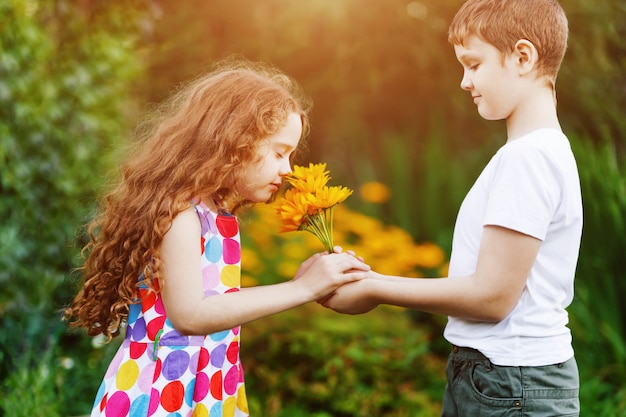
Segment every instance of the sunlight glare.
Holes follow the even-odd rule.
[[[407,6],[407,14],[411,17],[420,20],[424,20],[427,18],[428,12],[427,6],[421,2],[417,1],[411,1]]]

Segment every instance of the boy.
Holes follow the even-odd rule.
[[[487,120],[506,120],[507,140],[487,165],[461,205],[456,223],[448,279],[418,279],[386,276],[370,271],[371,278],[341,287],[324,305],[340,312],[355,314],[363,313],[382,303],[396,305],[450,316],[443,336],[453,345],[446,372],[448,381],[444,396],[442,416],[579,416],[578,376],[566,309],[573,299],[573,284],[582,230],[582,202],[577,167],[567,139],[561,130],[556,110],[555,80],[566,49],[568,28],[564,12],[555,0],[469,0],[459,10],[449,29],[449,39],[464,70],[461,87],[470,92],[479,114]]]

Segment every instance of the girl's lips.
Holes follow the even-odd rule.
[[[472,96],[473,100],[473,101],[476,105],[479,100],[480,100],[481,96],[477,95],[476,96]]]

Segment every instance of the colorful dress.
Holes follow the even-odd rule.
[[[140,293],[142,300],[140,304],[131,304],[125,339],[111,363],[97,394],[91,416],[116,416],[146,417],[150,416],[207,417],[243,417],[248,415],[243,372],[239,355],[240,341],[240,327],[203,336],[184,336],[173,328],[167,317],[160,294],[141,288]],[[240,243],[238,223],[235,217],[227,213],[214,214],[202,203],[195,206],[201,225],[201,257],[204,294],[208,296],[238,291],[240,287]]]

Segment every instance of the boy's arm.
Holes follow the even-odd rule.
[[[359,314],[370,310],[380,304],[388,304],[410,308],[436,314],[448,315],[478,321],[500,321],[511,311],[519,299],[541,244],[541,240],[512,230],[497,226],[485,226],[475,273],[469,276],[429,279],[408,278],[388,276],[370,272],[371,279],[364,280],[338,288],[334,296],[324,302],[325,306],[344,313]]]

